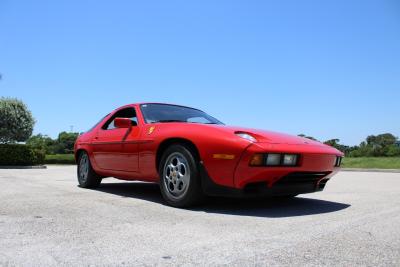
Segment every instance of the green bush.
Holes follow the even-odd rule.
[[[64,154],[74,154],[74,145],[80,133],[74,133],[60,132],[57,139],[53,139],[48,136],[40,134],[34,135],[29,138],[25,143],[32,147],[36,149],[45,150],[47,155]]]
[[[45,163],[48,164],[76,164],[74,156],[74,154],[57,154],[53,155],[46,155],[45,159]]]
[[[21,101],[17,99],[12,98],[8,98],[0,97],[0,143],[7,143],[24,142],[31,136],[35,122],[35,121],[31,113],[25,104]]]
[[[45,163],[45,158],[46,154],[44,150],[33,149],[32,152],[33,150],[34,156],[34,160],[35,158],[34,163],[36,165],[41,165]]]
[[[39,165],[44,163],[45,156],[44,152],[40,150],[36,150],[26,145],[22,144],[0,144],[0,166],[20,166]]]
[[[386,154],[387,156],[392,157],[400,156],[400,147],[396,145],[392,145],[388,146]]]
[[[30,146],[31,148],[39,150],[42,150],[46,152],[46,154],[54,154],[54,150],[53,148],[56,142],[56,141],[45,135],[39,134],[38,134],[30,137],[26,142],[26,144]]]

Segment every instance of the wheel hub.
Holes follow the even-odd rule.
[[[179,153],[180,152],[175,152],[168,157],[165,163],[164,168],[164,184],[167,189],[167,193],[173,198],[178,199],[183,197],[186,193],[189,185],[190,177],[190,171],[188,162],[183,154]]]

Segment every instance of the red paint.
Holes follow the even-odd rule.
[[[180,139],[192,142],[198,150],[200,158],[212,180],[217,184],[238,188],[242,188],[248,183],[258,181],[265,181],[271,186],[280,178],[292,172],[304,171],[321,172],[331,172],[328,178],[334,175],[340,169],[334,167],[335,157],[344,155],[339,151],[324,144],[299,137],[274,132],[221,125],[212,125],[193,123],[145,123],[140,108],[140,104],[133,104],[119,108],[106,117],[103,121],[91,130],[79,136],[75,146],[75,154],[80,150],[87,151],[94,169],[98,174],[126,180],[137,180],[158,182],[159,178],[157,169],[156,155],[161,143],[170,139]],[[255,153],[267,153],[269,152],[283,152],[300,154],[300,166],[294,167],[249,167],[250,157]],[[118,110],[127,107],[135,108],[137,116],[137,125],[128,125],[127,119],[119,119],[114,123],[118,128],[107,130],[101,128]],[[258,142],[253,143],[235,135],[238,131],[248,133],[257,138]],[[235,155],[234,159],[213,158],[213,154],[222,154]]]

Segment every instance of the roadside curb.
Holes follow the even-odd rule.
[[[342,168],[341,171],[350,172],[374,172],[391,173],[400,173],[400,169],[372,169],[354,168]]]
[[[47,169],[47,166],[45,165],[40,165],[36,166],[0,166],[0,169]]]

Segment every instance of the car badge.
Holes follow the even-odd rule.
[[[152,134],[155,129],[155,126],[153,126],[149,128],[148,133],[149,135]]]

